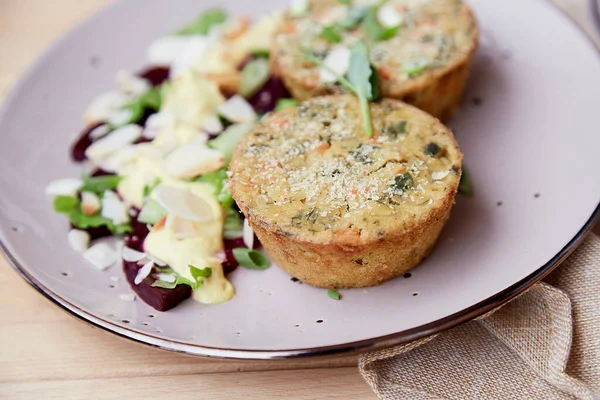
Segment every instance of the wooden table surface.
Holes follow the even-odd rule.
[[[373,394],[358,372],[355,357],[330,360],[267,362],[245,362],[208,360],[176,354],[151,348],[122,339],[79,322],[45,299],[19,277],[0,255],[0,321],[0,399],[97,399],[174,398],[182,400],[204,398],[220,399],[277,398],[314,399],[332,398],[357,399],[374,398]],[[0,102],[26,68],[44,48],[88,15],[109,4],[112,0],[0,0]],[[559,0],[572,14],[591,30],[582,0]]]

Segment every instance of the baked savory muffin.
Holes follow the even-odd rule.
[[[404,273],[418,264],[431,251],[450,213],[460,180],[462,156],[451,131],[436,119],[416,108],[396,100],[387,99],[370,105],[374,136],[368,137],[364,132],[358,100],[350,94],[312,98],[293,108],[270,114],[255,126],[237,146],[230,168],[229,184],[234,198],[270,257],[293,276],[314,286],[333,288],[360,287],[376,285]]]
[[[309,0],[306,9],[288,11],[275,38],[271,54],[271,68],[275,75],[279,75],[294,96],[301,100],[316,96],[344,92],[335,80],[307,58],[306,53],[330,62],[332,67],[343,75],[348,64],[348,52],[342,51],[360,38],[371,44],[370,61],[379,73],[381,97],[396,98],[410,103],[443,120],[449,118],[460,100],[468,74],[472,58],[478,42],[478,28],[470,8],[460,0],[388,0],[383,3],[369,0],[358,0],[343,2],[336,0]]]

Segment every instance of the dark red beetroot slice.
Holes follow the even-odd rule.
[[[123,268],[126,278],[134,292],[146,303],[158,311],[166,311],[175,307],[191,295],[191,287],[184,285],[179,285],[173,289],[166,289],[151,286],[155,280],[150,276],[145,279],[137,286],[134,281],[140,267],[134,262],[127,262],[123,261]],[[132,232],[125,236],[125,246],[139,251],[143,251],[143,242],[149,232],[147,226],[137,220],[138,210],[133,208],[131,213],[132,221]]]
[[[92,139],[89,134],[95,129],[105,124],[99,123],[88,127],[82,132],[78,140],[72,145],[71,150],[71,155],[74,160],[80,162],[86,160],[85,152],[88,147],[92,144]]]
[[[257,113],[262,114],[273,111],[275,108],[279,99],[292,97],[291,96],[281,79],[275,76],[270,76],[268,80],[263,87],[256,92],[253,96],[248,99],[248,101],[253,107]]]
[[[126,278],[135,294],[146,303],[158,311],[167,311],[175,307],[185,300],[190,297],[192,292],[190,287],[186,285],[179,285],[172,289],[166,289],[151,286],[155,280],[151,276],[144,279],[139,285],[135,285],[134,281],[140,267],[134,262],[127,262],[123,261],[123,268]]]
[[[137,75],[140,77],[149,80],[153,86],[158,86],[163,84],[169,77],[170,72],[169,68],[161,67],[152,67],[144,70]]]

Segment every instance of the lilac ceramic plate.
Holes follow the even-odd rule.
[[[122,275],[118,265],[102,273],[89,265],[67,245],[65,220],[52,212],[50,200],[43,195],[45,184],[56,178],[78,175],[80,168],[69,161],[67,146],[81,127],[80,116],[91,99],[110,85],[118,69],[139,70],[150,40],[181,25],[203,8],[220,3],[235,13],[257,15],[281,5],[279,1],[248,2],[239,0],[205,1],[127,0],[93,17],[58,43],[32,68],[6,103],[0,119],[0,240],[10,260],[23,277],[50,299],[79,318],[122,336],[165,349],[206,356],[268,359],[380,348],[422,337],[471,319],[514,297],[549,272],[573,250],[593,223],[600,197],[600,181],[597,177],[600,137],[597,133],[600,62],[596,48],[570,20],[543,0],[471,0],[482,27],[482,41],[463,106],[451,123],[462,148],[477,193],[471,198],[459,198],[451,218],[432,256],[412,272],[411,278],[398,278],[377,288],[343,291],[343,301],[330,300],[323,290],[292,282],[287,274],[275,267],[262,272],[239,269],[230,276],[238,294],[232,301],[208,307],[189,301],[168,313],[158,313],[140,301],[124,302],[118,295],[131,292],[124,279],[114,283],[109,277]]]

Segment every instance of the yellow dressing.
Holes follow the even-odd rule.
[[[172,81],[170,89],[161,106],[161,112],[166,112],[172,114],[178,122],[186,123],[197,129],[201,129],[207,118],[213,115],[217,107],[225,101],[225,99],[220,92],[217,83],[205,79],[191,70],[187,70]]]
[[[192,296],[195,300],[205,304],[212,304],[230,300],[235,294],[234,288],[224,275],[221,263],[214,255],[222,249],[223,212],[219,204],[212,194],[212,187],[208,184],[196,182],[170,182],[166,185],[188,190],[208,203],[212,209],[215,218],[209,221],[192,223],[195,229],[200,234],[196,236],[178,239],[172,226],[166,226],[161,230],[150,232],[144,243],[144,248],[147,253],[166,263],[181,276],[193,280],[189,270],[190,264],[200,269],[211,266],[212,272],[211,278],[203,278],[204,282]]]

